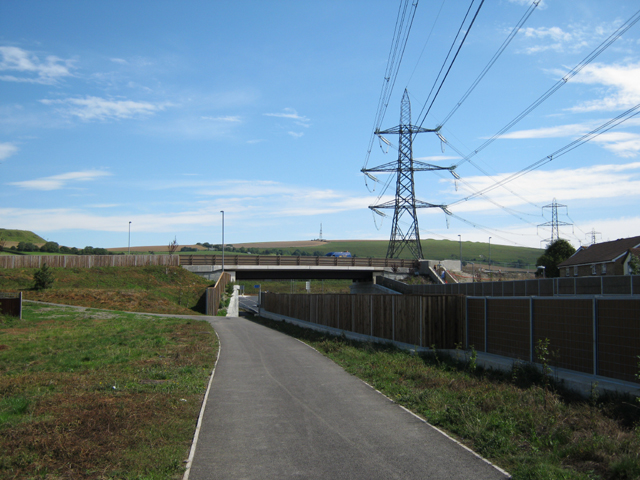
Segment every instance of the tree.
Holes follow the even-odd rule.
[[[573,255],[576,250],[567,240],[562,239],[558,239],[547,247],[544,254],[538,258],[536,265],[545,267],[546,277],[552,278],[559,277],[559,270],[557,266],[559,264]]]
[[[39,248],[41,252],[54,253],[58,253],[60,248],[58,243],[54,242],[47,242]]]
[[[636,256],[637,255],[632,255],[628,265],[629,265],[629,270],[630,274],[635,275],[639,275],[640,273],[640,257]]]
[[[37,290],[41,290],[49,288],[52,286],[55,280],[53,274],[45,262],[42,267],[34,273],[34,288]]]

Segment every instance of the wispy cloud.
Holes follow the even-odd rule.
[[[607,164],[573,169],[567,168],[552,170],[536,170],[507,184],[508,189],[519,193],[530,202],[544,204],[554,197],[560,199],[565,203],[575,200],[586,202],[601,202],[607,199],[637,199],[640,195],[640,161],[624,164]],[[498,188],[487,195],[504,207],[515,207],[526,203],[523,199],[502,188]],[[451,208],[457,212],[468,211],[487,211],[498,210],[497,206],[480,197],[476,200],[466,202]],[[481,190],[510,175],[510,172],[494,177],[478,176],[465,178],[465,182],[476,191]],[[447,193],[458,198],[469,194],[464,185],[462,190],[454,193],[452,182],[443,180],[442,182],[451,185],[450,189]]]
[[[19,150],[18,147],[11,143],[0,143],[0,161],[2,161],[6,159],[15,154]]]
[[[241,117],[239,116],[222,116],[216,117],[206,116],[202,116],[201,119],[209,121],[223,122],[232,123],[238,123],[242,121]]]
[[[55,56],[46,56],[43,61],[35,54],[17,47],[7,46],[0,46],[0,71],[11,72],[15,73],[12,75],[0,75],[0,80],[15,82],[22,82],[44,84],[54,84],[58,79],[72,75],[71,70],[73,67],[73,60],[65,60]]]
[[[556,26],[548,27],[526,27],[521,30],[520,39],[520,43],[527,45],[521,51],[527,54],[536,54],[541,52],[550,51],[561,53],[576,53],[596,44],[608,36],[618,26],[614,24],[589,25],[585,24],[570,24],[563,27]]]
[[[289,119],[293,120],[298,125],[308,128],[310,124],[310,120],[308,117],[299,115],[297,111],[291,108],[285,108],[283,112],[279,113],[266,113],[262,115],[266,116],[280,118]]]
[[[141,116],[147,116],[165,109],[170,104],[155,104],[147,102],[139,102],[128,100],[113,100],[90,96],[83,98],[70,98],[57,100],[45,99],[41,100],[42,103],[48,105],[61,105],[63,113],[74,116],[86,121],[93,120],[122,119],[126,119]]]
[[[632,63],[624,65],[617,64],[609,65],[599,63],[586,66],[572,81],[579,83],[594,85],[601,85],[609,89],[608,94],[603,98],[582,103],[570,109],[574,112],[603,111],[610,111],[629,108],[640,103],[640,63]]]
[[[302,132],[297,132],[289,131],[288,134],[289,135],[295,138],[300,138],[305,134]]]
[[[92,181],[101,177],[109,176],[112,175],[108,172],[96,170],[85,171],[73,172],[30,180],[9,183],[9,184],[27,189],[45,191],[58,190],[64,188],[74,182],[81,182]]]

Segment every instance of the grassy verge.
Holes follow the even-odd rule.
[[[51,268],[55,281],[52,288],[39,291],[33,290],[33,276],[37,269],[0,269],[0,291],[23,291],[25,299],[97,308],[104,308],[128,311],[175,314],[183,314],[204,313],[204,291],[212,282],[179,267],[148,266],[141,267]]]
[[[234,283],[244,287],[244,293],[248,295],[258,294],[259,290],[254,286],[260,284],[262,292],[268,291],[274,293],[307,293],[306,288],[306,280],[253,280],[251,281],[241,280]],[[352,280],[310,280],[311,293],[315,294],[330,293],[350,293],[350,287],[353,283]]]
[[[361,343],[324,335],[288,324],[253,318],[258,322],[301,339],[389,397],[424,418],[430,423],[447,431],[473,450],[511,473],[516,480],[581,479],[639,479],[640,474],[640,403],[629,397],[609,396],[585,400],[557,387],[547,387],[549,381],[536,370],[520,366],[508,374],[483,370],[472,363],[462,363],[436,352],[426,356],[417,356],[392,347]]]
[[[202,321],[35,305],[24,305],[24,320],[0,316],[0,478],[159,479],[179,478],[190,447],[201,403],[217,351],[217,338],[209,324]]]

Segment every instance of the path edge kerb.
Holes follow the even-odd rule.
[[[213,329],[218,339],[218,350],[215,362],[210,377],[207,389],[203,399],[191,447],[189,456],[187,462],[183,480],[188,480],[190,474],[190,470],[192,465],[196,450],[203,419],[204,413],[208,399],[216,369],[222,347],[222,344],[218,333]]]

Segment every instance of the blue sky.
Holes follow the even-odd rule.
[[[384,192],[385,175],[376,186],[359,172],[366,160],[399,4],[395,1],[107,1],[0,1],[0,227],[30,230],[66,246],[126,247],[131,222],[131,245],[164,245],[176,238],[180,245],[221,241],[221,210],[225,211],[225,242],[229,243],[316,239],[322,223],[324,239],[388,239],[392,219],[375,216],[367,206],[393,198],[393,185]],[[637,210],[640,193],[640,115],[485,196],[452,205],[450,218],[440,208],[419,211],[421,237],[484,242],[540,247],[551,232],[536,226],[551,220],[548,206],[555,197],[561,205],[559,220],[575,225],[560,230],[575,246],[589,242],[594,228],[599,242],[640,234],[640,215]],[[637,1],[542,1],[491,70],[440,131],[449,144],[426,132],[415,137],[414,159],[449,166],[479,147],[563,77],[638,9]],[[450,175],[416,173],[416,197],[429,203],[450,205],[542,159],[640,102],[640,27],[638,23],[523,120],[456,170],[462,181],[456,186]],[[417,119],[469,3],[421,0],[382,127],[397,126],[402,92],[407,87]],[[434,129],[455,106],[532,2],[488,0],[484,5],[423,126]],[[369,167],[397,160],[397,138],[388,137],[392,145],[385,154],[376,141],[367,162]]]

